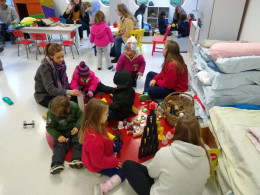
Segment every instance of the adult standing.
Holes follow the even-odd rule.
[[[64,59],[64,52],[62,46],[56,43],[48,43],[45,47],[45,52],[46,56],[42,61],[37,71],[34,79],[35,81],[35,91],[34,95],[36,102],[45,107],[48,107],[49,102],[55,97],[59,95],[66,95],[70,97],[71,95],[76,96],[80,96],[81,92],[77,90],[69,90],[69,86],[68,79],[66,72],[66,65]]]
[[[137,20],[139,29],[145,29],[145,31],[149,31],[150,28],[148,24],[146,24],[148,23],[144,21],[144,17],[145,11],[147,6],[145,4],[141,4],[137,10],[136,11],[134,15]]]
[[[84,45],[83,32],[85,30],[87,31],[87,35],[88,37],[90,33],[89,22],[89,15],[87,11],[87,8],[85,4],[83,4],[82,0],[71,0],[71,2],[69,3],[67,8],[63,15],[63,18],[65,18],[67,24],[73,24],[75,21],[77,24],[81,24],[81,27],[78,28],[79,32],[80,40],[80,45]]]
[[[126,6],[126,5],[122,3],[117,5],[117,13],[120,17],[120,27],[119,31],[115,33],[115,40],[114,45],[111,49],[111,51],[110,56],[114,56],[115,57],[111,62],[116,64],[121,54],[121,47],[123,42],[124,44],[131,35],[130,32],[132,30],[139,29],[137,25],[136,19],[134,17],[129,11]]]
[[[7,40],[6,34],[9,34],[12,45],[16,43],[16,39],[12,33],[13,26],[14,24],[18,24],[20,20],[14,7],[6,5],[6,0],[0,0],[0,21],[1,19],[0,26],[0,45],[4,45]]]

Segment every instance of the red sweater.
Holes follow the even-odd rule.
[[[98,172],[104,169],[108,169],[117,167],[119,160],[115,157],[113,155],[113,148],[114,142],[108,138],[107,134],[105,138],[92,129],[88,129],[85,134],[84,140],[82,148],[82,155],[81,159],[85,167],[90,171],[94,172]]]
[[[187,90],[188,90],[188,76],[186,71],[182,71],[184,72],[182,73],[177,74],[176,67],[176,65],[171,61],[166,64],[165,69],[155,76],[153,79],[156,80],[156,85],[162,87],[169,89],[172,89],[177,92],[183,92]]]

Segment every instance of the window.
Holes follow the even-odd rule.
[[[110,2],[110,0],[101,0],[101,1],[104,5],[109,6]]]
[[[135,2],[139,7],[142,3],[143,4],[147,5],[149,0],[135,0]]]
[[[170,4],[174,7],[179,6],[177,5],[182,5],[184,1],[185,0],[170,0]]]

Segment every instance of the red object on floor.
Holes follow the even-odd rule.
[[[121,129],[120,131],[122,134],[121,138],[123,142],[121,150],[117,156],[122,163],[127,160],[132,160],[136,162],[142,163],[152,158],[154,155],[139,159],[138,157],[138,153],[141,140],[141,136],[137,137],[134,138],[133,135],[127,135],[127,131],[130,131],[127,129]],[[141,94],[136,93],[136,95],[134,105],[138,110],[138,115],[132,114],[130,116],[127,120],[129,123],[142,115],[148,113],[143,113],[142,111],[143,107],[148,109],[151,102],[147,101],[143,104],[139,101],[139,97]],[[163,128],[164,126],[164,135],[166,135],[167,131],[170,131],[173,127],[169,125],[165,118],[161,116],[160,121],[160,123]],[[114,130],[111,128],[114,126],[118,126],[118,121],[110,120],[108,126],[108,131],[113,134]],[[53,137],[50,136],[46,130],[46,135],[47,141],[52,150],[53,150],[53,145],[54,141]],[[72,145],[66,155],[65,160],[69,162],[71,161]],[[112,102],[110,98],[109,99],[109,94],[105,94],[101,97],[104,98],[109,102]],[[160,140],[159,142],[159,147],[163,147],[164,145],[163,146]],[[95,98],[100,98],[100,96],[96,94]]]

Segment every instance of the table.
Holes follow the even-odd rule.
[[[116,29],[114,26],[110,26],[111,31],[113,35],[119,30],[116,26]]]
[[[79,41],[78,28],[82,25],[80,24],[75,25],[73,24],[69,24],[71,25],[67,27],[57,26],[39,27],[24,27],[20,29],[23,33],[38,33],[55,34],[63,34],[67,35],[68,39],[72,39],[70,37],[70,33],[75,30],[76,30],[76,36],[75,34],[76,41],[76,45],[78,49],[79,47]]]

